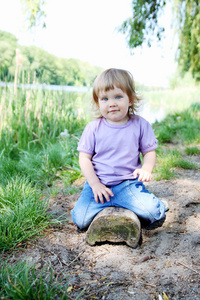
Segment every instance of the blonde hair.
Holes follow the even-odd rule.
[[[111,68],[104,71],[98,75],[94,82],[93,87],[93,102],[97,105],[95,105],[97,110],[98,108],[98,103],[99,93],[102,91],[109,91],[110,89],[114,89],[114,87],[120,88],[123,92],[127,94],[131,103],[132,103],[129,109],[128,113],[129,117],[136,112],[136,109],[141,98],[136,94],[134,81],[131,73],[125,70],[121,69],[119,69]],[[101,115],[97,116],[101,118]],[[97,112],[100,114],[100,111]]]

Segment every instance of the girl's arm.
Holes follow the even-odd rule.
[[[141,169],[136,169],[133,173],[133,174],[135,178],[139,175],[138,181],[150,181],[152,178],[152,172],[155,165],[156,159],[156,154],[155,150],[149,152],[143,153],[143,165]]]
[[[79,155],[79,164],[81,168],[82,172],[91,188],[92,188],[95,200],[98,203],[100,199],[101,204],[102,203],[104,203],[103,195],[105,197],[106,201],[110,201],[109,196],[113,196],[113,195],[112,191],[100,182],[94,170],[91,159],[92,159],[92,155],[89,154],[84,152],[80,152]]]

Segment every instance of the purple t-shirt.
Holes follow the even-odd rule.
[[[103,184],[112,186],[118,184],[127,179],[133,179],[133,174],[134,170],[142,166],[139,154],[151,151],[157,148],[157,140],[150,124],[142,117],[135,115],[125,124],[119,125],[114,125],[109,123],[103,118],[94,120],[87,124],[79,141],[77,151],[84,152],[92,155],[92,161],[95,172],[99,179]]]

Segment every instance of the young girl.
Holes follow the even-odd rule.
[[[126,208],[132,211],[142,220],[152,223],[164,220],[168,205],[151,194],[144,186],[143,181],[150,181],[152,177],[152,171],[154,167],[156,159],[155,149],[157,148],[157,141],[152,128],[146,120],[135,114],[136,105],[140,100],[136,95],[133,78],[129,72],[119,69],[108,69],[103,72],[96,78],[93,88],[93,101],[100,114],[100,117],[90,122],[86,127],[78,144],[79,158],[79,162],[82,172],[86,179],[85,185],[81,195],[72,211],[72,220],[80,229],[87,228],[97,213],[107,207],[113,206]],[[143,165],[141,164],[140,153],[143,155]]]

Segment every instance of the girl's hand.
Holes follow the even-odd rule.
[[[143,169],[136,169],[133,173],[134,178],[138,178],[136,177],[139,176],[138,179],[138,181],[145,181],[147,182],[151,180],[152,178],[152,174],[149,172]]]
[[[99,182],[98,182],[94,184],[93,184],[92,188],[94,196],[96,202],[99,203],[99,201],[102,203],[104,203],[104,198],[102,197],[106,197],[105,198],[108,203],[110,200],[109,196],[114,196],[113,192],[108,188],[106,186]]]

